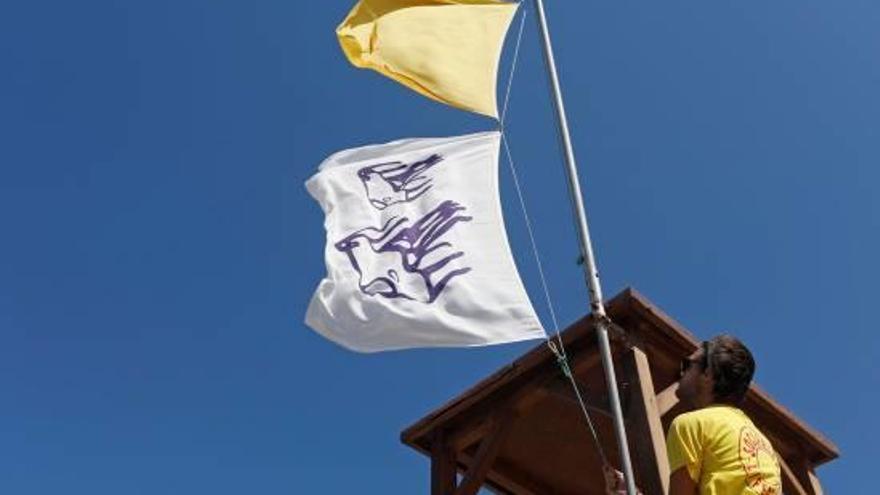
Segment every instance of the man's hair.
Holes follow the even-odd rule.
[[[724,334],[714,337],[705,344],[706,354],[705,367],[711,371],[714,381],[713,395],[716,401],[738,404],[743,401],[754,374],[755,368],[755,362],[751,353],[745,345],[733,336]]]

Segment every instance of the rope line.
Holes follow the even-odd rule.
[[[560,328],[543,266],[540,256],[538,247],[531,220],[527,210],[521,185],[506,134],[503,130],[502,133],[502,144],[506,154],[508,166],[511,173],[529,239],[533,257],[534,257],[545,300],[549,311],[553,328],[559,343],[559,348],[557,348],[548,336],[547,341],[551,344],[550,348],[557,357],[567,357],[565,353],[564,346],[562,341]]]
[[[503,146],[507,157],[508,164],[514,183],[529,238],[533,256],[537,267],[546,303],[550,314],[554,332],[560,347],[555,346],[548,336],[547,340],[549,348],[558,359],[567,360],[564,344],[561,338],[561,332],[554,306],[540,256],[530,217],[525,202],[523,193],[504,126],[512,91],[512,86],[516,70],[525,22],[528,11],[523,7],[512,61],[505,92],[505,96],[499,123]]]
[[[533,256],[536,264],[543,293],[549,312],[556,339],[555,343],[549,335],[545,335],[546,344],[555,357],[560,368],[572,386],[576,399],[586,421],[595,447],[599,454],[603,465],[609,465],[606,454],[601,445],[595,425],[588,411],[586,403],[579,386],[568,363],[568,357],[566,353],[557,316],[540,256],[530,217],[526,205],[521,185],[510,147],[504,124],[509,105],[513,81],[518,59],[527,10],[523,9],[510,71],[508,78],[502,110],[498,124],[501,135],[501,142],[507,158],[508,167],[511,173],[528,235]]]
[[[599,440],[597,431],[588,410],[584,399],[581,394],[580,389],[574,376],[567,362],[564,359],[560,361],[564,373],[568,378],[571,384],[580,407],[588,425],[594,445],[600,456],[603,466],[610,465],[607,458],[606,454],[603,449]]]
[[[552,340],[550,336],[545,336],[546,344],[554,355],[563,373],[568,379],[571,385],[590,432],[595,447],[604,465],[609,465],[606,454],[601,445],[595,425],[589,412],[577,382],[569,365],[554,306],[539,253],[530,218],[528,214],[518,176],[506,134],[502,131],[502,142],[507,158],[508,167],[511,172],[527,231],[542,287],[554,330],[556,341]]]

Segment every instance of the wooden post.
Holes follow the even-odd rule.
[[[442,429],[438,429],[434,435],[432,446],[431,459],[431,495],[453,495],[456,487],[457,470],[456,465],[455,454],[448,441],[446,433]]]
[[[647,357],[639,347],[634,347],[625,354],[623,364],[625,380],[629,381],[629,406],[625,416],[633,439],[640,439],[633,445],[635,452],[635,470],[638,474],[640,488],[644,493],[655,494],[667,494],[670,473],[665,438]]]

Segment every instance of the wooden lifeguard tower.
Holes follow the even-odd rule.
[[[546,345],[540,345],[401,432],[401,441],[431,457],[431,495],[472,495],[485,486],[496,493],[518,495],[604,495],[604,484],[600,458],[569,382]],[[612,346],[637,484],[645,495],[659,495],[666,492],[669,473],[664,434],[671,421],[682,409],[675,396],[680,360],[694,351],[700,343],[691,333],[634,290],[627,289],[607,303],[608,314],[620,330],[612,334]],[[753,384],[742,407],[773,444],[781,459],[785,495],[822,495],[822,489],[815,468],[840,456],[837,447]],[[592,320],[586,316],[561,333],[573,373],[585,396],[601,444],[611,462],[619,460]]]

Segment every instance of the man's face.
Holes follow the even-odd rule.
[[[705,362],[704,355],[704,351],[701,347],[687,358],[688,364],[681,377],[679,382],[679,386],[676,392],[676,396],[689,407],[694,408],[704,407],[712,402],[713,398],[712,390],[713,390],[714,381],[709,372],[703,368]]]

